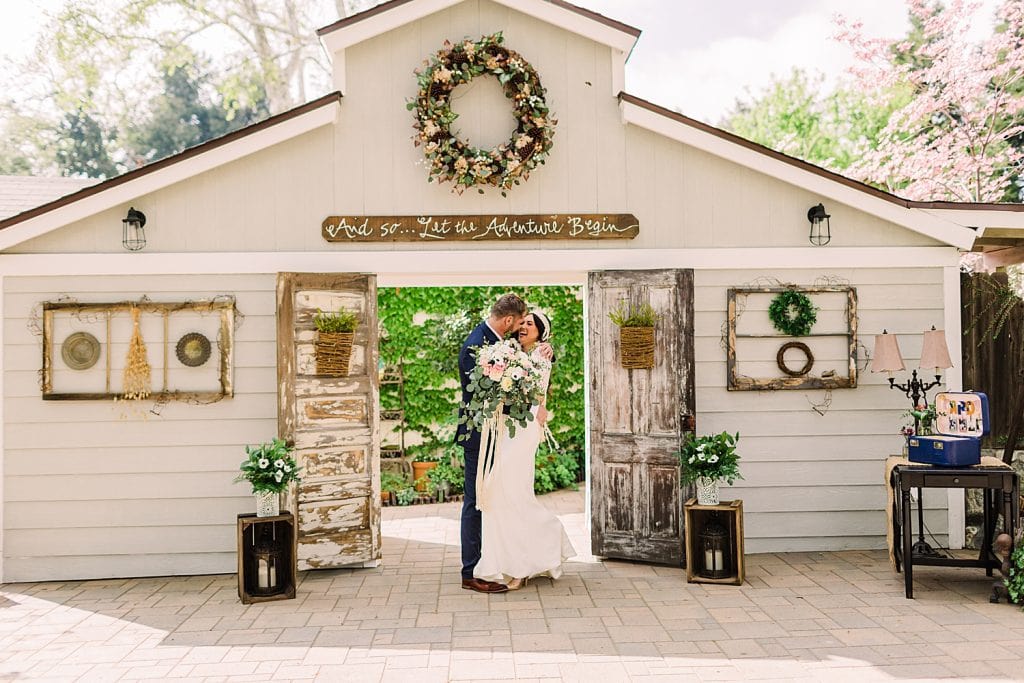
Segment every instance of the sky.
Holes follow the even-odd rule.
[[[575,0],[575,3],[643,30],[640,39],[627,64],[626,91],[712,124],[718,124],[740,97],[746,99],[770,85],[773,75],[784,77],[796,67],[825,74],[827,88],[836,82],[852,62],[850,51],[833,39],[833,17],[837,12],[862,21],[869,36],[896,37],[904,34],[908,25],[903,0]],[[64,0],[0,0],[0,54],[23,55],[32,48],[43,11],[60,7]],[[975,29],[980,33],[989,30],[995,0],[985,0]]]

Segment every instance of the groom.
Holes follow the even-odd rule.
[[[463,446],[465,458],[464,483],[464,499],[461,518],[462,572],[462,585],[464,589],[485,593],[501,593],[509,590],[506,585],[474,578],[473,572],[481,556],[481,514],[476,508],[476,479],[481,437],[480,431],[470,431],[465,423],[459,422],[456,439]],[[471,348],[496,344],[510,332],[517,330],[527,312],[526,303],[516,294],[509,293],[502,296],[492,305],[489,317],[473,330],[463,344],[459,356],[459,372],[462,391],[462,405],[468,405],[471,396],[467,389],[475,361]],[[463,416],[463,409],[460,405],[460,420]]]

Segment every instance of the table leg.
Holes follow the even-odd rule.
[[[910,489],[903,489],[900,493],[901,496],[902,518],[903,563],[905,582],[905,593],[907,599],[913,599],[912,568],[913,563],[912,548],[911,509]]]
[[[994,501],[993,500],[993,490],[985,487],[983,495],[983,536],[979,558],[987,562],[986,571],[986,577],[993,577],[993,568],[990,562],[992,544],[994,536],[996,521],[993,514]]]

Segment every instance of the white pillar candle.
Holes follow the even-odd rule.
[[[707,570],[715,570],[713,555],[712,550],[709,549],[705,551],[704,565]]]
[[[723,551],[719,550],[714,550],[714,568],[716,571],[720,571],[724,569],[724,564]]]
[[[276,566],[276,562],[270,566],[269,571],[269,586],[275,588],[278,586],[277,577]]]
[[[258,587],[261,589],[268,589],[270,586],[270,581],[267,561],[262,559],[258,560],[257,581]]]

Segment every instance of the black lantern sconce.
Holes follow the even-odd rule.
[[[122,220],[123,226],[123,238],[122,242],[125,249],[131,251],[136,251],[140,250],[146,246],[146,239],[144,227],[146,223],[146,216],[141,212],[131,207],[128,211],[127,216]]]
[[[723,579],[732,576],[732,568],[731,545],[728,531],[718,520],[718,515],[712,515],[699,534],[700,546],[700,568],[698,573],[705,578],[714,579]]]
[[[830,215],[826,213],[825,207],[821,203],[810,208],[807,213],[807,218],[811,224],[809,236],[809,241],[816,246],[823,246],[828,244],[831,238],[830,229]]]
[[[253,526],[253,534],[259,537],[254,539],[253,556],[253,568],[255,572],[255,584],[251,590],[252,595],[266,596],[281,593],[285,588],[284,583],[287,578],[287,570],[285,566],[284,550],[281,543],[277,540],[275,525],[271,524]]]

